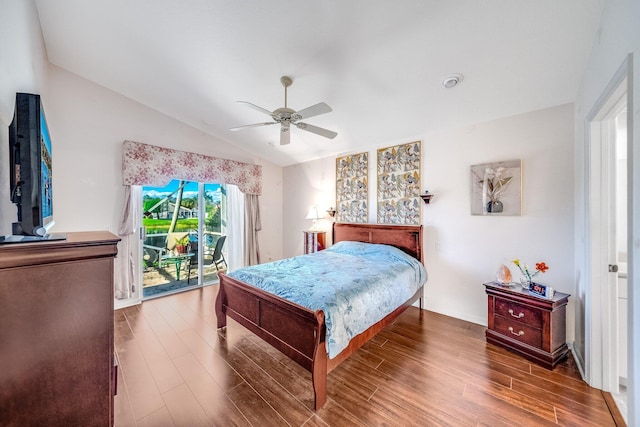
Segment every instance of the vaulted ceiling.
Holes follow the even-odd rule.
[[[36,0],[49,62],[186,123],[216,137],[249,150],[278,165],[285,166],[322,157],[407,142],[431,132],[574,102],[592,44],[596,41],[604,0],[405,0],[387,1],[351,0],[293,1],[161,0]],[[279,126],[265,126],[231,132],[232,127],[272,120],[269,116],[236,101],[247,101],[271,111],[284,105],[283,75],[292,76],[293,84],[288,90],[288,107],[299,110],[322,101],[331,106],[334,111],[310,118],[304,122],[338,132],[336,139],[329,139],[292,127],[290,145],[279,146]],[[451,73],[462,73],[465,79],[454,89],[445,89],[440,82]]]

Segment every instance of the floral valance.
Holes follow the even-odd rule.
[[[232,184],[237,186],[245,194],[261,195],[262,177],[262,170],[261,166],[166,148],[130,141],[123,141],[123,185],[132,185],[165,186],[173,179],[178,179],[209,183]]]

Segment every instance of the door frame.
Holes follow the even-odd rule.
[[[612,230],[611,210],[608,206],[615,190],[612,184],[612,172],[607,161],[611,156],[615,157],[615,145],[610,143],[615,134],[615,110],[626,96],[627,122],[627,166],[628,193],[631,197],[633,191],[632,178],[633,71],[632,56],[628,55],[587,116],[585,122],[586,149],[585,164],[585,209],[587,213],[586,230],[587,242],[585,246],[587,263],[585,306],[585,379],[592,386],[607,391],[617,393],[619,381],[617,365],[617,287],[611,285],[611,275],[608,271],[608,264],[612,262],[609,243]],[[629,223],[627,234],[627,249],[629,256],[629,283],[632,283],[633,269],[632,225]],[[632,373],[633,349],[631,343],[633,331],[632,316],[628,317],[628,374]],[[631,221],[632,203],[628,203],[627,216]],[[629,296],[629,313],[633,304],[633,299]],[[628,385],[634,388],[631,377]]]

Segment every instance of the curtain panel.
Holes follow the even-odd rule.
[[[227,239],[227,254],[226,259],[228,262],[228,271],[232,271],[246,265],[244,262],[244,249],[245,245],[244,228],[244,210],[245,212],[244,201],[245,195],[241,192],[237,186],[231,185],[226,185],[227,195],[227,219],[226,223],[228,236],[234,236],[234,238]]]
[[[165,186],[173,179],[180,179],[201,182],[213,182],[236,185],[244,194],[261,195],[262,183],[262,166],[225,159],[150,145],[131,141],[123,141],[123,185]]]
[[[260,253],[257,232],[261,230],[261,223],[258,196],[254,195],[245,194],[244,231],[244,241],[245,245],[244,250],[244,265],[248,266],[253,265],[260,264]]]
[[[139,226],[139,221],[141,217],[141,207],[134,202],[141,197],[141,187],[137,186],[125,186],[124,204],[120,222],[118,229],[118,234],[121,238],[118,249],[119,256],[115,258],[115,274],[114,278],[115,286],[115,299],[127,299],[131,297],[135,291],[133,284],[135,283],[134,256],[134,242],[137,237],[136,232]]]

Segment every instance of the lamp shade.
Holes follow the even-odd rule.
[[[316,220],[322,217],[319,212],[317,206],[312,206],[309,211],[306,217],[306,219],[309,219]]]

